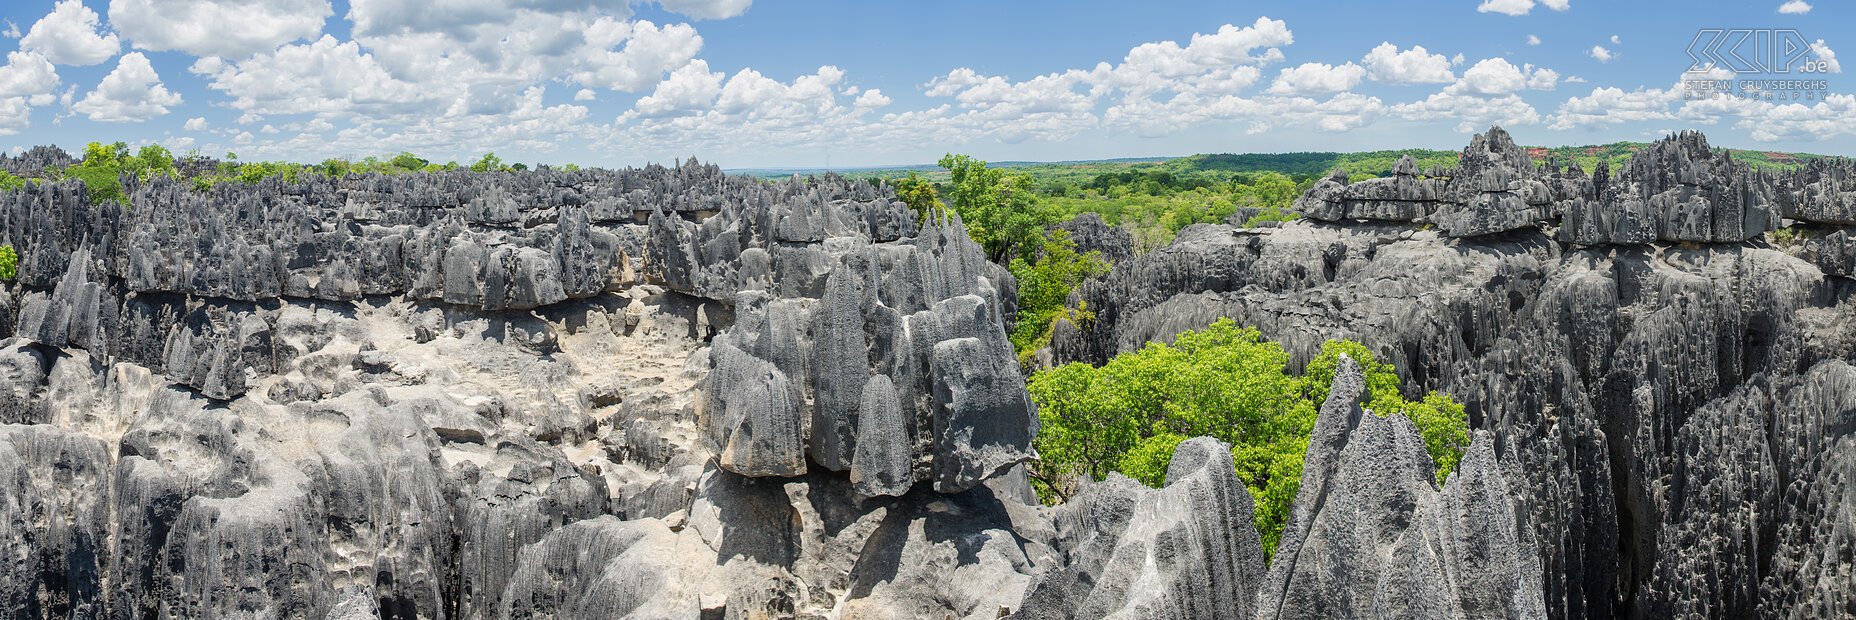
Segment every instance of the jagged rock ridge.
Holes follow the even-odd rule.
[[[1053,362],[1097,361],[1226,317],[1257,327],[1303,363],[1330,337],[1360,340],[1397,368],[1415,397],[1435,388],[1459,398],[1505,464],[1500,470],[1540,551],[1543,599],[1549,617],[1804,616],[1847,614],[1856,600],[1847,580],[1848,563],[1823,554],[1848,547],[1844,531],[1823,524],[1842,521],[1849,489],[1840,469],[1856,396],[1843,374],[1856,357],[1856,287],[1835,250],[1849,235],[1830,213],[1845,204],[1840,182],[1848,161],[1819,162],[1785,175],[1749,170],[1695,134],[1680,134],[1646,148],[1616,176],[1534,169],[1502,135],[1477,138],[1463,157],[1480,159],[1482,179],[1501,168],[1544,185],[1554,197],[1544,212],[1527,204],[1450,223],[1432,216],[1473,205],[1452,187],[1467,177],[1437,172],[1446,186],[1424,222],[1320,214],[1270,229],[1202,225],[1182,230],[1171,245],[1121,263],[1106,277],[1080,286],[1069,302],[1094,313],[1090,325],[1057,324],[1051,354]],[[1394,186],[1424,175],[1315,187],[1301,199],[1337,214],[1334,191],[1364,184]],[[1782,217],[1813,233],[1801,245],[1762,235]],[[1501,193],[1481,183],[1462,191]]]

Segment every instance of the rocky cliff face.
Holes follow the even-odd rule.
[[[867,610],[988,617],[1017,602],[1050,551],[1021,470],[1037,423],[999,317],[1015,311],[1010,274],[986,263],[957,220],[923,225],[884,189],[835,177],[766,183],[693,163],[640,170],[369,176],[221,186],[204,195],[171,181],[127,182],[128,204],[87,205],[81,186],[45,182],[0,197],[0,236],[25,258],[0,316],[11,336],[0,353],[0,547],[7,550],[0,605],[24,617],[476,617],[783,615]],[[32,151],[11,165],[57,163],[49,152]]]
[[[1848,163],[1819,163],[1787,176],[1752,172],[1690,134],[1655,145],[1617,175],[1534,167],[1503,132],[1473,141],[1458,167],[1348,184],[1337,174],[1298,201],[1307,219],[1265,229],[1200,225],[1076,291],[1097,317],[1089,326],[1060,324],[1052,355],[1089,362],[1229,316],[1258,327],[1304,361],[1329,337],[1362,339],[1419,389],[1443,389],[1469,404],[1476,435],[1457,472],[1440,488],[1411,422],[1361,410],[1358,370],[1344,361],[1317,422],[1288,529],[1267,565],[1228,448],[1206,438],[1181,443],[1160,490],[1112,475],[1061,506],[1038,507],[1024,473],[1038,421],[1004,332],[1017,303],[1010,274],[985,261],[957,219],[920,221],[883,188],[832,177],[761,182],[693,163],[639,170],[370,176],[222,186],[205,195],[167,181],[126,182],[129,205],[87,205],[80,186],[48,183],[0,196],[0,237],[25,258],[0,301],[0,540],[0,609],[22,617],[963,617],[967,618],[1825,616],[1853,613],[1849,578],[1856,467],[1856,286],[1849,279]],[[1127,253],[1125,234],[1082,220],[1071,230],[1082,249]],[[1799,243],[1774,247],[1762,233],[1791,219],[1811,231]],[[70,161],[48,148],[0,161],[9,170]]]
[[[1202,225],[1181,231],[1172,245],[1122,263],[1107,277],[1079,288],[1071,301],[1096,312],[1091,325],[1059,324],[1051,353],[1058,362],[1095,361],[1229,316],[1260,329],[1303,362],[1328,338],[1359,339],[1396,366],[1414,389],[1447,391],[1467,403],[1480,446],[1497,456],[1499,477],[1520,507],[1517,537],[1532,536],[1540,558],[1545,614],[1552,617],[1809,616],[1853,613],[1848,560],[1827,555],[1849,547],[1846,529],[1849,490],[1840,465],[1856,413],[1846,373],[1856,359],[1856,281],[1849,280],[1844,180],[1856,167],[1846,161],[1817,163],[1786,176],[1751,170],[1691,133],[1671,137],[1640,152],[1615,175],[1534,167],[1499,128],[1473,140],[1457,168],[1421,174],[1403,163],[1394,177],[1346,184],[1342,175],[1320,182],[1297,202],[1306,218],[1271,230]],[[1777,246],[1763,234],[1788,220],[1808,232],[1804,243]],[[1332,586],[1297,601],[1339,609]]]

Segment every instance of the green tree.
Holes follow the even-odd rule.
[[[478,172],[501,171],[505,169],[502,161],[493,153],[486,153],[478,162],[470,166],[471,172]]]
[[[988,168],[986,162],[966,155],[947,154],[938,162],[939,166],[949,171],[951,179],[950,203],[967,228],[970,236],[981,245],[990,261],[1003,264],[1037,246],[1045,228],[1056,219],[1057,212],[1039,205],[1034,189],[1036,183],[1026,174],[1008,174],[1000,169]]]
[[[27,178],[17,176],[5,170],[0,170],[0,191],[11,191],[24,188],[28,180]]]
[[[1065,302],[1071,291],[1084,280],[1107,273],[1110,268],[1098,252],[1078,253],[1068,231],[1060,228],[1052,228],[1043,235],[1042,251],[1033,255],[1014,258],[1008,268],[1017,280],[1019,311],[1014,329],[1010,336],[1023,364],[1028,363],[1028,356],[1049,342],[1055,318],[1066,314]]]
[[[419,171],[431,162],[417,157],[409,152],[403,151],[390,160],[389,163],[402,171]]]
[[[934,185],[921,178],[916,172],[910,171],[906,177],[895,181],[896,194],[899,200],[908,205],[917,215],[918,223],[925,223],[929,217],[938,217],[944,209],[937,195]]]
[[[17,275],[17,270],[19,259],[18,255],[11,245],[0,246],[0,280],[13,280]]]
[[[1171,345],[1157,343],[1115,357],[1101,367],[1075,363],[1034,373],[1027,386],[1038,403],[1042,428],[1035,444],[1042,459],[1031,470],[1035,485],[1047,500],[1066,499],[1076,477],[1098,479],[1115,470],[1154,487],[1162,483],[1174,448],[1187,437],[1210,436],[1230,444],[1236,472],[1251,493],[1256,506],[1255,520],[1267,551],[1273,551],[1297,491],[1308,439],[1342,353],[1359,361],[1367,385],[1368,407],[1381,416],[1400,411],[1418,425],[1441,482],[1450,474],[1467,443],[1464,407],[1435,391],[1416,402],[1403,399],[1395,370],[1357,342],[1329,341],[1300,377],[1289,374],[1289,356],[1277,343],[1265,341],[1255,328],[1240,328],[1229,319],[1221,319],[1205,329],[1181,333]]]

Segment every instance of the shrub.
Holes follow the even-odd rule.
[[[19,257],[15,250],[9,245],[4,246],[0,246],[0,280],[13,280],[17,275]]]
[[[1187,437],[1212,436],[1230,445],[1236,472],[1251,493],[1256,506],[1255,521],[1267,552],[1273,551],[1299,486],[1303,460],[1320,404],[1326,399],[1340,355],[1347,354],[1359,363],[1366,382],[1368,406],[1381,416],[1400,411],[1417,425],[1435,465],[1439,483],[1449,476],[1467,443],[1467,424],[1463,406],[1435,391],[1414,402],[1402,398],[1397,373],[1357,342],[1329,341],[1299,377],[1288,373],[1289,356],[1279,344],[1264,340],[1255,328],[1240,328],[1227,317],[1201,330],[1181,333],[1171,345],[1154,343],[1140,350],[1119,355],[1100,367],[1074,363],[1035,373],[1027,385],[1038,405],[1042,428],[1035,444],[1041,459],[1032,469],[1034,484],[1047,502],[1065,499],[1079,476],[1100,479],[1113,470],[1155,487],[1162,483],[1174,448]]]

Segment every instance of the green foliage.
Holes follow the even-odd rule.
[[[1022,174],[1007,174],[1003,169],[988,168],[986,162],[963,155],[947,154],[939,161],[939,165],[950,172],[950,190],[948,194],[952,207],[967,227],[970,236],[981,245],[990,261],[1004,264],[1037,246],[1045,228],[1057,219],[1058,213],[1039,202],[1033,191],[1034,183],[1030,177]]]
[[[9,172],[4,170],[0,170],[0,191],[11,191],[24,188],[27,183],[28,179],[14,175]]]
[[[1275,205],[1271,205],[1250,218],[1243,225],[1247,227],[1255,227],[1265,222],[1283,222],[1292,221],[1299,218],[1299,214],[1292,210],[1283,208]]]
[[[899,179],[894,183],[897,198],[907,204],[917,215],[918,223],[925,223],[928,218],[941,216],[945,209],[939,199],[934,185],[926,181],[912,170],[906,177]]]
[[[1099,479],[1114,470],[1151,485],[1161,484],[1173,448],[1186,437],[1211,436],[1229,444],[1237,473],[1251,493],[1256,506],[1256,523],[1267,551],[1273,551],[1298,487],[1307,443],[1321,403],[1325,400],[1341,353],[1358,360],[1367,383],[1367,406],[1380,415],[1401,412],[1419,426],[1441,482],[1453,469],[1468,440],[1463,406],[1435,392],[1416,402],[1403,399],[1396,371],[1357,342],[1329,341],[1300,377],[1288,373],[1289,356],[1279,344],[1265,341],[1255,328],[1242,328],[1225,318],[1201,330],[1181,333],[1171,345],[1155,344],[1118,356],[1099,368],[1076,362],[1034,374],[1027,386],[1038,403],[1042,429],[1035,445],[1042,459],[1032,470],[1035,485],[1047,500],[1065,499],[1077,476]]]
[[[1083,281],[1107,273],[1110,267],[1098,252],[1078,253],[1068,231],[1060,228],[1051,228],[1043,237],[1042,251],[1036,254],[1013,259],[1008,268],[1017,280],[1019,309],[1015,327],[1010,337],[1023,362],[1028,360],[1028,355],[1049,343],[1054,319],[1065,314],[1064,304],[1072,289]]]
[[[19,257],[15,250],[10,245],[0,246],[0,280],[12,280],[17,276],[17,272]]]
[[[471,165],[469,169],[473,172],[478,172],[501,171],[506,169],[501,159],[493,153],[486,153],[478,162]]]
[[[1125,475],[1148,486],[1157,487],[1163,486],[1171,457],[1179,444],[1188,439],[1183,436],[1166,432],[1162,432],[1137,442],[1120,460],[1117,469]]]
[[[416,157],[412,153],[403,151],[388,162],[393,166],[408,171],[421,170],[431,162],[424,159]]]

